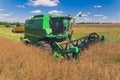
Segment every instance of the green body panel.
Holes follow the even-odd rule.
[[[63,23],[65,29],[62,28],[60,24],[59,27],[58,25],[59,29],[56,27],[57,23],[57,19],[60,19],[61,21],[65,19],[63,18],[67,18],[65,16],[61,16],[46,14],[42,15],[38,15],[34,16],[30,19],[26,20],[25,25],[25,37],[30,40],[33,44],[35,44],[40,40],[42,40],[46,38],[53,39],[51,38],[58,39],[63,39],[68,38],[68,35],[70,35],[68,30],[68,26],[65,26],[67,25]],[[50,22],[50,21],[54,21],[51,23]],[[70,18],[69,16],[68,18]],[[52,20],[51,19],[52,17]]]
[[[48,38],[54,38],[59,39],[63,39],[68,37],[68,34],[61,35],[63,34],[56,35],[50,34],[52,35],[47,35]]]
[[[44,15],[43,20],[43,29],[51,28],[50,27],[50,22],[49,24],[50,19],[49,15]]]

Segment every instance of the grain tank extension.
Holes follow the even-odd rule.
[[[24,37],[21,38],[22,41],[27,44],[31,43],[32,44],[37,44],[35,45],[40,46],[46,49],[51,50],[52,50],[52,54],[56,57],[58,58],[67,56],[69,59],[72,55],[73,58],[77,58],[79,53],[85,48],[86,48],[91,44],[99,41],[100,39],[98,34],[94,32],[94,33],[89,34],[89,35],[75,40],[71,40],[72,34],[72,24],[76,19],[77,18],[82,15],[80,11],[76,16],[72,18],[73,17],[67,16],[61,16],[50,14],[37,15],[32,17],[31,19],[26,20],[25,25]]]

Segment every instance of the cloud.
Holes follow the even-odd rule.
[[[40,10],[33,10],[35,11],[30,11],[30,13],[32,13],[39,14],[43,12]]]
[[[87,22],[85,23],[89,22],[87,23],[92,22],[106,22],[108,19],[108,17],[101,14],[97,14],[95,15],[93,16],[95,17],[91,17],[88,15],[89,16],[84,16],[77,19],[76,20],[75,22],[78,23],[83,22]]]
[[[16,5],[16,7],[22,8],[26,8],[25,7],[24,5]]]
[[[6,21],[9,22],[23,22],[24,24],[25,20],[26,19],[19,17],[5,17],[7,18],[2,18],[1,21],[6,22]]]
[[[0,11],[4,11],[5,10],[0,8]]]
[[[0,14],[0,16],[1,18],[10,16],[11,14],[12,13],[8,14]]]
[[[86,13],[89,14],[91,14],[91,12]]]
[[[82,14],[83,17],[89,16],[86,14]]]
[[[14,15],[11,15],[15,13],[10,12],[12,13],[0,14],[0,21],[7,22],[23,22],[24,23],[27,18],[28,17],[24,17],[20,16],[22,17],[18,17]]]
[[[59,15],[63,13],[63,11],[53,10],[52,10],[47,13],[52,14],[54,14]]]
[[[0,14],[0,19],[2,19],[8,17],[14,13],[9,13],[7,14]]]
[[[49,7],[57,6],[59,2],[59,0],[29,0],[28,4],[34,6],[51,6]]]
[[[89,12],[85,14],[82,14],[82,17],[87,17],[92,13],[90,12]]]
[[[93,18],[86,17],[85,17],[82,19],[88,22],[93,20],[91,19]]]
[[[93,19],[89,17],[80,17],[75,20],[76,23],[85,22],[92,22]]]
[[[28,16],[24,17],[26,16],[21,16],[17,17],[19,16],[10,15],[10,16],[2,18],[0,18],[0,21],[5,22],[12,22],[10,23],[14,22],[18,22],[25,23],[25,22],[28,18]]]
[[[97,17],[102,17],[104,15],[100,14],[97,14],[93,16]]]
[[[97,14],[93,16],[98,17],[99,17],[100,20],[104,20],[108,18],[108,17],[101,14]]]
[[[17,17],[13,17],[7,20],[10,21],[14,21],[12,22],[17,21],[21,18]]]
[[[99,5],[95,5],[94,8],[101,8],[103,6]]]
[[[102,19],[107,19],[108,17],[107,16],[103,16]]]
[[[117,14],[120,15],[120,13]]]

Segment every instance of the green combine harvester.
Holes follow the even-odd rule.
[[[86,48],[88,48],[89,45],[95,43],[99,41],[102,40],[104,40],[104,35],[101,40],[99,35],[96,33],[95,32],[90,34],[89,35],[75,40],[71,40],[72,34],[72,25],[75,20],[83,13],[79,12],[76,16],[72,18],[71,16],[61,16],[50,14],[36,15],[34,16],[30,19],[26,20],[25,25],[24,37],[21,37],[21,41],[22,41],[26,44],[36,44],[36,45],[44,48],[45,49],[52,51],[51,53],[57,58],[63,57],[67,57],[69,60],[72,55],[73,58],[77,58],[79,53]]]

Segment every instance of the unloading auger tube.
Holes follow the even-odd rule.
[[[82,16],[82,12],[80,12],[70,20],[69,25],[69,30],[71,33],[72,29],[72,25],[77,18]]]

